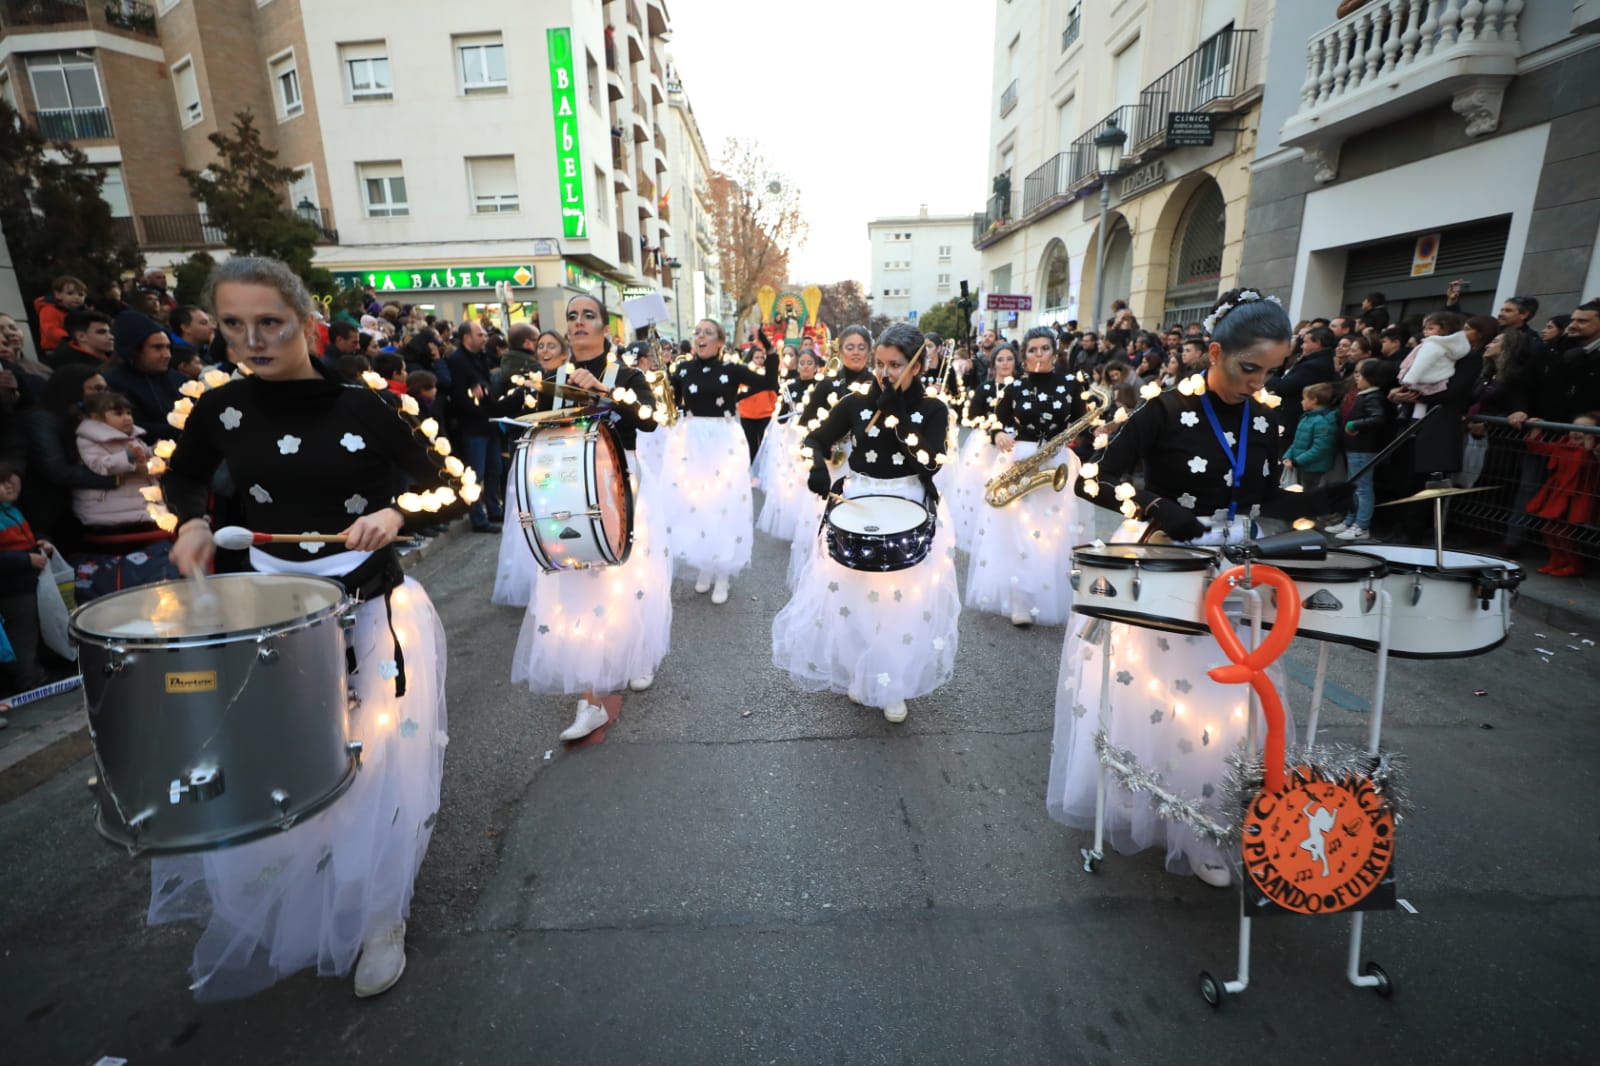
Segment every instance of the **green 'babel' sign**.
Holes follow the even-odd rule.
[[[547,31],[547,36],[555,132],[555,145],[564,235],[568,238],[587,238],[578,120],[578,106],[570,28],[552,28]]]
[[[467,267],[433,266],[399,270],[348,271],[334,273],[335,282],[341,290],[371,285],[377,291],[415,291],[469,289],[492,289],[501,281],[524,288],[535,278],[529,265],[508,266]]]

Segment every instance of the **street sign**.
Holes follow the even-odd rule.
[[[1415,244],[1410,276],[1415,277],[1431,276],[1435,271],[1441,240],[1441,234],[1437,232],[1418,237]]]
[[[1021,295],[999,294],[990,293],[985,296],[985,309],[993,311],[1032,311],[1032,297],[1028,295]]]
[[[914,309],[908,312],[908,320],[912,323],[916,323],[919,311]]]
[[[1167,120],[1165,147],[1211,146],[1214,142],[1215,118],[1214,113],[1194,112],[1168,112]]]

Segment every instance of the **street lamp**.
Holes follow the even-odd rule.
[[[674,300],[675,332],[674,340],[681,343],[682,339],[681,320],[681,307],[678,294],[678,273],[682,266],[681,261],[675,258],[668,258],[664,265],[672,274],[672,283]]]
[[[1123,147],[1127,138],[1126,132],[1119,128],[1114,117],[1108,119],[1105,127],[1094,139],[1097,170],[1101,183],[1099,203],[1100,227],[1097,243],[1097,269],[1094,308],[1091,326],[1098,331],[1101,325],[1105,274],[1106,249],[1109,225],[1110,180],[1120,168]]]

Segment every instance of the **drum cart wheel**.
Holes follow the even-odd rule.
[[[1202,971],[1199,975],[1199,990],[1202,997],[1213,1009],[1219,1009],[1226,997],[1226,989],[1224,984],[1208,971]]]
[[[1378,963],[1368,960],[1362,968],[1362,976],[1373,980],[1367,986],[1372,988],[1380,998],[1390,998],[1394,992],[1394,984],[1388,974]]]

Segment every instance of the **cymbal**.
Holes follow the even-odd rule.
[[[1495,486],[1481,486],[1465,488],[1452,487],[1432,488],[1424,489],[1410,496],[1385,502],[1376,506],[1384,507],[1419,502],[1425,502],[1440,498],[1483,492],[1492,490]]]

